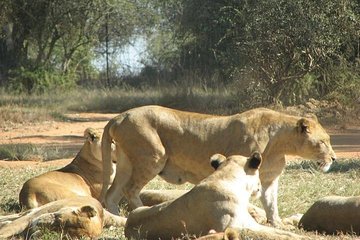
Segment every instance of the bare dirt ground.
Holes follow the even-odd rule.
[[[82,145],[84,140],[82,136],[85,129],[91,127],[98,129],[102,129],[110,119],[118,114],[81,113],[67,115],[66,121],[52,121],[35,124],[35,123],[4,128],[0,128],[0,145],[15,144],[24,144],[29,143],[43,147],[58,147],[61,149],[69,151],[75,156]],[[336,129],[336,127],[325,127],[331,136],[332,144],[338,158],[353,158],[360,159],[360,126],[352,126],[345,129]],[[63,159],[52,161],[43,162],[35,161],[5,161],[0,159],[0,167],[7,167],[11,168],[15,167],[45,165],[57,165],[62,166],[71,161],[71,159]]]

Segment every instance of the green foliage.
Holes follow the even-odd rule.
[[[0,74],[5,76],[2,85],[8,85],[8,79],[14,90],[18,91],[37,92],[42,92],[52,88],[57,83],[62,87],[75,80],[75,75],[87,78],[95,70],[93,61],[96,56],[105,54],[109,55],[126,44],[134,33],[139,33],[143,26],[152,23],[152,13],[146,9],[146,5],[141,1],[117,0],[108,1],[86,0],[73,1],[69,0],[62,1],[54,0],[33,1],[29,0],[3,0],[0,4],[2,10],[0,14]],[[9,73],[11,78],[7,78]]]
[[[357,0],[321,0],[317,1],[295,0],[262,0],[248,1],[226,0],[215,1],[209,0],[141,0],[137,1],[123,0],[100,1],[94,0],[65,1],[55,0],[33,1],[29,0],[3,0],[0,4],[0,59],[1,84],[12,90],[33,93],[44,92],[57,87],[64,89],[79,84],[98,86],[104,74],[95,67],[94,60],[106,56],[110,65],[106,72],[113,76],[119,77],[115,56],[122,47],[138,36],[147,37],[148,57],[143,62],[148,66],[140,74],[132,79],[132,73],[126,80],[133,86],[140,87],[164,84],[177,84],[186,88],[191,86],[217,89],[221,85],[237,85],[242,88],[237,93],[252,94],[255,103],[271,103],[292,104],[306,101],[310,97],[322,98],[328,95],[339,95],[339,99],[358,95],[353,89],[357,86],[354,80],[358,79],[360,26],[360,6]],[[122,78],[115,83],[106,75],[108,88],[123,83]],[[96,84],[83,84],[91,81]],[[341,86],[337,83],[340,78]]]
[[[360,72],[357,66],[350,66],[343,64],[339,64],[341,65],[329,66],[326,70],[326,74],[322,75],[319,88],[326,92],[326,98],[339,101],[349,106],[356,104],[360,99]]]
[[[47,70],[40,68],[35,70],[31,70],[20,67],[20,68],[13,70],[10,74],[11,76],[9,80],[8,87],[10,91],[16,92],[39,93],[43,93],[47,91],[56,89],[60,90],[64,90],[69,89],[75,86],[76,76],[71,74],[64,74],[56,72],[51,70]]]
[[[278,0],[237,1],[231,0],[214,1],[206,0],[195,1],[185,0],[173,0],[166,3],[162,0],[158,0],[156,6],[160,8],[166,23],[165,31],[172,31],[171,37],[176,46],[164,45],[165,50],[154,57],[163,63],[162,53],[172,53],[164,60],[168,63],[176,63],[172,69],[179,75],[187,71],[200,72],[199,76],[217,76],[217,82],[240,82],[241,88],[250,88],[265,95],[260,101],[290,104],[304,101],[311,96],[325,97],[330,91],[323,91],[323,78],[333,77],[328,83],[336,81],[336,74],[329,74],[329,67],[334,67],[334,72],[345,61],[347,66],[352,66],[346,70],[353,72],[359,58],[360,20],[359,2],[352,0],[330,0],[312,1],[298,0],[294,1]],[[174,11],[170,12],[171,7]]]

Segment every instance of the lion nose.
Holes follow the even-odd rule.
[[[331,157],[332,161],[335,162],[336,160],[336,158],[335,157]]]

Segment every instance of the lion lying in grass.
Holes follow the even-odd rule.
[[[333,196],[329,196],[321,199],[315,202],[307,211],[300,220],[299,226],[305,230],[312,231],[316,231],[328,234],[347,233],[360,235],[360,196],[350,197]]]
[[[124,226],[126,219],[118,217],[114,218],[109,212],[103,210],[102,204],[92,197],[74,197],[51,202],[39,207],[27,211],[22,213],[5,216],[0,217],[0,239],[11,237],[15,235],[22,235],[26,238],[30,236],[38,227],[42,228],[44,227],[49,229],[67,234],[74,237],[80,237],[85,236],[93,238],[98,236],[102,233],[103,225],[113,225],[116,218],[118,225],[120,220]]]
[[[261,200],[265,210],[268,221],[275,225],[281,225],[281,220],[278,213],[277,201],[278,181],[285,164],[285,155],[297,155],[311,159],[318,160],[318,165],[323,171],[327,171],[336,157],[330,143],[330,137],[316,119],[292,116],[267,109],[259,108],[229,116],[217,116],[187,112],[156,106],[144,106],[126,111],[109,121],[104,130],[102,144],[102,149],[104,169],[104,180],[101,198],[108,210],[113,213],[118,214],[118,204],[124,195],[134,209],[143,205],[139,195],[142,188],[157,175],[170,183],[181,184],[188,182],[196,184],[209,175],[214,171],[208,164],[208,160],[214,153],[221,153],[228,156],[237,154],[248,156],[257,149],[263,156],[264,161],[260,170],[260,177],[263,189]],[[111,144],[114,140],[116,144],[117,165],[115,177],[112,185],[110,177],[112,173],[111,160]]]
[[[19,201],[24,209],[36,208],[48,203],[64,199],[66,200],[60,203],[70,202],[74,205],[76,199],[82,199],[76,197],[89,197],[85,199],[98,198],[100,193],[103,179],[102,172],[101,147],[101,133],[91,128],[87,128],[84,133],[86,140],[80,151],[71,163],[60,169],[44,173],[25,182],[19,194]],[[182,192],[162,190],[155,191],[146,190],[141,193],[141,198],[146,205],[153,205],[179,196]],[[111,214],[105,210],[103,211],[107,217],[106,226],[123,226],[125,222],[124,218]],[[99,212],[101,207],[96,206]],[[91,203],[96,199],[91,199]],[[83,204],[82,201],[77,204]],[[28,215],[29,218],[34,215]],[[30,219],[28,221],[36,221]],[[113,151],[115,146],[112,146]],[[117,166],[114,163],[113,167]],[[9,227],[14,225],[9,225]]]
[[[202,181],[187,193],[179,198],[151,207],[140,207],[134,210],[129,214],[125,229],[125,236],[130,239],[168,239],[181,237],[186,234],[191,235],[203,235],[212,230],[219,232],[223,231],[229,227],[237,229],[246,229],[254,231],[262,236],[264,235],[280,239],[298,239],[302,237],[292,233],[261,225],[256,222],[250,215],[248,211],[249,198],[260,195],[261,187],[259,177],[259,169],[261,162],[261,157],[259,153],[255,153],[249,158],[238,155],[234,155],[227,158],[220,154],[217,154],[211,157],[211,165],[216,171]]]
[[[73,161],[63,168],[45,173],[30,179],[24,183],[19,195],[19,200],[21,205],[26,208],[34,208],[56,200],[79,196],[91,196],[97,199],[99,198],[102,182],[103,175],[102,175],[101,140],[101,134],[94,129],[88,127],[84,132],[85,142],[81,149]]]
[[[73,161],[63,168],[56,170],[47,172],[26,181],[23,185],[19,195],[19,201],[23,208],[29,209],[40,206],[53,201],[79,196],[91,196],[98,199],[99,197],[103,179],[102,172],[101,143],[101,133],[92,128],[87,128],[84,132],[85,142],[81,149]],[[147,205],[153,205],[179,196],[183,192],[163,190],[146,190],[141,193],[141,200]],[[115,149],[115,145],[112,145],[112,153]],[[116,164],[112,164],[112,168],[116,168]]]

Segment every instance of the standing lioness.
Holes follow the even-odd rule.
[[[318,160],[319,166],[323,171],[327,171],[335,158],[335,154],[330,143],[330,137],[316,120],[287,115],[264,108],[255,109],[239,114],[228,116],[217,116],[180,111],[158,106],[145,106],[129,110],[109,121],[104,130],[102,144],[104,179],[101,196],[107,208],[114,213],[118,213],[117,204],[124,195],[134,208],[142,205],[139,195],[140,190],[152,179],[158,174],[169,183],[181,184],[187,181],[196,184],[209,175],[214,171],[208,164],[208,159],[217,152],[226,155],[241,155],[248,156],[255,150],[261,151],[264,161],[260,171],[260,177],[263,188],[261,199],[267,215],[268,220],[274,224],[281,221],[278,215],[277,200],[278,179],[285,165],[285,155],[290,154]],[[116,142],[117,167],[114,181],[109,189],[111,170],[111,141]]]

